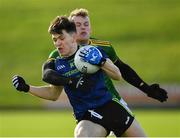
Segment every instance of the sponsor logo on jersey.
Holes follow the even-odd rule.
[[[57,70],[61,70],[61,69],[65,68],[65,65],[58,65],[57,68]]]

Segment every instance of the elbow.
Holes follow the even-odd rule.
[[[58,97],[54,97],[50,100],[53,101],[57,101],[58,99]]]
[[[48,72],[46,71],[44,71],[42,75],[42,80],[45,82],[47,82],[47,77],[48,79],[47,75],[48,77]]]
[[[59,95],[58,94],[56,95],[51,95],[49,98],[49,100],[53,101],[57,101],[59,99]]]
[[[120,81],[121,79],[121,77],[115,79],[116,81]]]
[[[59,91],[59,89],[55,89],[51,86],[53,88],[50,92],[51,94],[50,98],[51,96],[51,101],[57,101],[59,98],[62,91]],[[58,88],[59,88],[59,87],[58,86]]]
[[[42,79],[42,81],[47,82],[46,78],[43,76]]]
[[[121,77],[117,76],[116,75],[113,79],[117,81],[120,81]]]
[[[118,69],[118,73],[119,72],[117,76],[118,76],[118,80],[117,78],[118,81],[121,80],[122,77],[120,71]]]

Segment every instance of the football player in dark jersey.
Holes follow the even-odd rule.
[[[118,137],[123,135],[130,136],[139,136],[144,137],[145,135],[142,129],[131,113],[127,111],[125,107],[120,103],[118,98],[114,97],[108,88],[109,87],[106,83],[106,78],[107,76],[115,80],[120,80],[121,76],[120,70],[118,68],[108,57],[106,53],[102,48],[98,47],[92,47],[88,49],[82,49],[80,52],[81,59],[89,63],[100,67],[100,70],[92,74],[84,74],[79,71],[75,66],[74,61],[74,57],[79,47],[77,42],[76,29],[75,23],[64,16],[58,17],[57,16],[52,23],[49,28],[49,32],[52,36],[53,43],[58,51],[59,57],[49,59],[49,64],[50,68],[46,72],[44,77],[44,81],[53,85],[64,86],[64,89],[73,108],[74,113],[77,120],[78,124],[75,130],[75,137],[104,137],[108,135],[111,130]],[[61,77],[63,76],[67,81],[62,82]],[[101,53],[99,55],[98,48]],[[97,125],[97,127],[93,127]]]
[[[150,97],[154,98],[162,102],[167,100],[167,93],[164,89],[160,88],[158,84],[155,84],[149,85],[142,80],[133,69],[126,64],[121,61],[117,56],[114,49],[108,41],[103,41],[95,39],[90,39],[90,31],[91,29],[90,24],[90,20],[88,15],[88,11],[85,9],[76,9],[70,14],[69,18],[74,21],[76,25],[77,33],[78,39],[77,37],[77,42],[82,45],[89,45],[87,44],[93,45],[98,47],[102,47],[108,56],[113,62],[120,70],[122,77],[129,83],[138,88],[144,92]],[[33,86],[25,83],[25,81],[22,77],[18,76],[17,76],[13,78],[14,85],[16,89],[20,91],[29,92],[34,95],[45,99],[53,100],[57,100],[57,96],[59,96],[63,88],[64,87],[51,85],[45,86]],[[107,76],[106,78],[109,86],[108,89],[114,91],[111,91],[112,96],[122,100],[118,93],[115,89],[113,85],[111,85],[111,81],[109,77]],[[57,50],[56,49],[50,53],[49,59],[54,58],[55,58],[59,55]],[[48,61],[44,64],[44,68],[43,77],[45,76],[45,73],[48,68]],[[63,76],[62,79],[63,82],[65,79],[63,80]],[[71,80],[66,80],[66,81],[70,81]]]

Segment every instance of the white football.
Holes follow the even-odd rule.
[[[83,61],[81,57],[79,55],[81,50],[85,49],[88,50],[88,49],[94,47],[92,48],[96,48],[99,52],[100,55],[102,56],[101,52],[95,47],[90,45],[86,45],[88,46],[84,46],[79,49],[76,53],[74,58],[74,62],[76,67],[80,72],[85,73],[92,74],[98,71],[100,68],[99,66],[93,65],[87,62]]]

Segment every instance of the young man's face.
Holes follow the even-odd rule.
[[[91,30],[90,21],[88,16],[84,17],[80,16],[73,16],[72,19],[74,22],[76,26],[77,34],[77,39],[78,43],[88,42],[88,40],[90,37]]]
[[[75,33],[71,34],[70,34],[63,30],[62,33],[63,34],[52,34],[52,39],[54,44],[58,51],[61,56],[66,57],[71,56],[73,54],[75,48],[75,44],[77,47]]]

